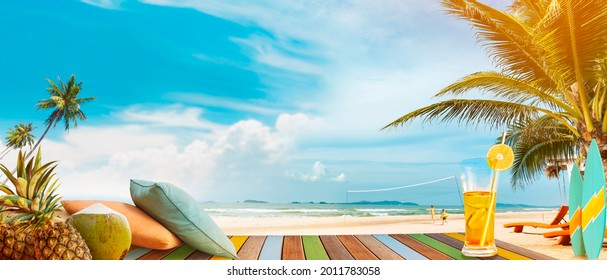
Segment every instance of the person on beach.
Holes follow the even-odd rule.
[[[448,213],[444,210],[446,209],[442,209],[441,217],[442,221],[442,225],[445,225],[443,224],[447,223],[447,221]]]
[[[430,212],[433,223],[435,223],[435,209],[433,205],[431,205],[429,210]]]

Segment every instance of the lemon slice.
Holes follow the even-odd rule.
[[[514,159],[514,154],[512,148],[505,144],[498,144],[493,146],[489,150],[487,154],[487,162],[489,167],[497,171],[503,171],[511,167],[513,163]]]

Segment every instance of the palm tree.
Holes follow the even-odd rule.
[[[454,98],[442,101],[411,111],[382,128],[401,126],[414,120],[450,122],[454,121],[466,125],[486,125],[492,129],[509,129],[507,143],[515,150],[516,160],[511,170],[513,188],[522,188],[541,174],[548,160],[555,158],[564,159],[585,158],[590,140],[596,139],[601,151],[604,166],[607,166],[607,106],[605,101],[607,94],[607,0],[516,0],[505,10],[499,10],[474,0],[444,0],[442,3],[448,14],[470,22],[476,31],[477,39],[485,46],[497,69],[469,74],[438,92],[435,97],[453,96]],[[459,98],[464,94],[473,91],[480,91],[485,98]]]
[[[34,142],[35,136],[31,133],[34,128],[31,123],[26,124],[22,123],[14,126],[14,128],[9,128],[9,131],[7,132],[8,136],[5,137],[6,143],[6,148],[0,154],[0,160],[13,148],[18,148],[20,149],[26,146],[26,145],[31,147]]]
[[[95,100],[95,97],[91,97],[79,98],[78,95],[80,93],[82,82],[75,83],[75,75],[72,75],[67,83],[63,82],[58,77],[58,84],[47,78],[49,85],[47,91],[50,95],[49,99],[38,100],[37,109],[40,110],[53,109],[50,116],[45,120],[46,128],[44,132],[35,144],[33,148],[27,153],[25,159],[30,158],[50,129],[51,127],[55,127],[59,122],[63,121],[65,130],[68,132],[71,126],[77,127],[77,120],[86,120],[86,116],[80,109],[82,104]],[[8,181],[6,180],[1,184],[4,184]]]
[[[42,140],[47,134],[51,127],[55,127],[59,122],[64,121],[64,129],[69,132],[70,126],[78,127],[77,119],[86,120],[85,114],[80,110],[81,105],[95,100],[97,97],[91,97],[79,98],[78,95],[80,92],[82,86],[82,82],[75,83],[75,75],[72,75],[67,83],[62,82],[60,78],[58,78],[58,84],[49,79],[46,79],[49,84],[47,91],[51,96],[47,99],[39,100],[37,107],[38,110],[54,109],[49,117],[45,120],[46,128],[44,132],[33,147],[26,156],[26,160],[31,156],[33,152],[39,145]]]
[[[550,179],[555,178],[557,181],[557,186],[558,184],[560,198],[562,203],[566,204],[567,198],[566,183],[564,177],[561,176],[562,172],[568,170],[568,166],[571,162],[566,160],[556,159],[552,159],[546,162],[546,166],[544,172],[547,178]],[[561,182],[558,180],[562,177],[563,180],[562,189],[561,191]]]

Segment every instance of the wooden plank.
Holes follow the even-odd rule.
[[[247,239],[249,237],[245,236],[232,236],[230,239],[230,240],[233,244],[236,251],[237,252],[238,252]],[[231,258],[227,258],[218,256],[214,256],[209,260],[232,260]]]
[[[398,241],[386,234],[377,234],[379,235],[374,235],[374,237],[400,255],[405,259],[410,260],[427,260],[428,258]]]
[[[176,248],[169,249],[163,250],[152,250],[146,254],[138,258],[138,260],[160,260],[164,257],[171,253],[171,252],[175,250],[180,247],[178,247]],[[181,246],[185,245],[186,244],[182,244]]]
[[[259,260],[280,260],[282,255],[283,240],[283,236],[267,236],[259,257]]]
[[[200,251],[196,250],[198,251],[193,252],[191,255],[186,258],[186,260],[209,260],[212,256],[213,255]]]
[[[428,246],[425,244],[404,234],[396,234],[391,236],[395,239],[409,247],[423,255],[429,259],[434,260],[451,260],[454,259],[433,248]]]
[[[498,256],[500,256],[506,259],[513,260],[531,260],[531,258],[522,255],[500,247],[496,244],[498,251]],[[464,235],[460,233],[444,233],[443,235],[450,237],[459,241],[463,244],[465,240],[465,235]]]
[[[439,233],[428,233],[424,234],[441,242],[454,248],[461,251],[464,245],[464,242]],[[503,260],[507,259],[503,257],[499,255],[499,248],[498,251],[498,255],[493,256],[489,257],[479,257],[480,259],[485,260]]]
[[[301,236],[285,236],[283,241],[282,254],[282,260],[305,260],[305,257],[302,242]]]
[[[338,238],[351,255],[352,255],[354,259],[359,260],[378,260],[378,258],[354,236],[350,235],[339,235]]]
[[[354,260],[353,256],[351,255],[339,239],[334,235],[324,235],[319,237],[328,255],[331,260]]]
[[[524,248],[508,243],[498,240],[496,240],[496,245],[500,248],[511,251],[529,258],[537,260],[552,260],[557,259],[552,257]]]
[[[238,260],[257,260],[258,258],[266,238],[265,236],[250,236],[238,252]]]
[[[474,259],[478,260],[478,258],[474,258],[468,257],[463,255],[459,249],[454,248],[450,246],[427,236],[423,234],[409,234],[409,236],[445,254],[454,259],[461,260],[469,260]]]
[[[357,235],[356,238],[370,250],[378,259],[383,260],[402,260],[405,259],[385,245],[374,237],[370,235]]]
[[[195,251],[197,250],[193,248],[186,244],[183,244],[183,245],[176,249],[169,254],[162,258],[162,260],[183,260],[185,259]]]
[[[314,236],[308,235],[306,236],[302,236],[302,240],[304,249],[305,256],[307,260],[329,260],[327,253],[324,248],[319,236]]]
[[[146,254],[152,250],[152,249],[141,247],[137,247],[133,246],[129,251],[125,257],[124,260],[135,260]]]

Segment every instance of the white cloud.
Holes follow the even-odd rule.
[[[490,61],[475,43],[475,39],[467,24],[446,15],[438,2],[400,1],[383,0],[377,1],[350,0],[346,1],[222,1],[216,2],[172,0],[144,0],[149,4],[193,9],[245,25],[260,27],[270,34],[256,33],[240,38],[232,38],[255,63],[247,68],[259,74],[269,96],[293,111],[307,112],[310,117],[315,117],[323,120],[322,128],[297,135],[309,139],[342,142],[369,140],[378,141],[388,138],[399,137],[399,134],[380,133],[379,129],[396,118],[412,110],[436,101],[430,98],[433,94],[466,74],[491,68]],[[295,73],[301,77],[311,77],[320,88],[303,91],[296,85],[285,84],[285,73]],[[245,107],[231,106],[235,109],[249,112],[254,111]],[[412,134],[426,133],[432,130],[426,129]],[[302,85],[309,86],[310,82],[304,79]],[[452,46],[449,52],[445,52],[445,46]],[[412,130],[403,132],[410,135]]]
[[[310,173],[299,173],[297,174],[290,172],[285,173],[288,177],[297,179],[304,182],[324,182],[324,181],[341,183],[346,182],[346,176],[344,172],[334,177],[326,178],[330,175],[328,171],[326,166],[320,161],[315,161],[311,168]]]
[[[318,134],[325,130],[326,122],[322,118],[309,116],[309,115],[301,113],[291,114],[285,114],[278,115],[275,125],[277,131],[282,134],[290,137],[294,139],[302,140],[308,137],[313,137]]]
[[[107,9],[119,9],[121,4],[125,0],[81,0],[81,2],[95,6]]]
[[[185,107],[177,105],[165,106],[154,109],[148,109],[140,108],[143,106],[132,106],[124,110],[114,114],[114,116],[123,121],[131,123],[138,123],[148,125],[177,128],[181,128],[205,129],[214,130],[222,127],[218,125],[202,119],[203,110],[199,108]]]
[[[345,173],[342,173],[337,176],[329,179],[331,181],[337,182],[341,183],[346,182],[346,177]]]
[[[313,165],[312,167],[311,174],[301,174],[297,177],[301,180],[304,181],[316,182],[320,180],[325,174],[326,176],[326,168],[322,162],[320,161],[316,161]]]
[[[266,104],[261,100],[246,100],[214,96],[201,93],[195,93],[176,92],[172,93],[168,93],[166,97],[182,102],[186,102],[190,104],[221,108],[235,110],[243,112],[251,112],[264,115],[276,115],[280,114],[281,110],[271,108],[272,104]]]
[[[184,108],[179,112],[171,111],[172,106],[150,110],[138,111],[136,107],[131,107],[112,115],[117,117],[136,116],[119,120],[125,124],[92,127],[83,124],[67,133],[62,133],[60,140],[45,139],[42,145],[44,161],[59,160],[57,172],[62,184],[61,193],[64,197],[74,199],[97,199],[108,198],[130,201],[129,186],[129,179],[139,179],[170,182],[182,187],[191,194],[203,200],[209,192],[217,194],[216,199],[230,200],[230,197],[223,197],[217,193],[233,192],[240,193],[254,192],[256,188],[276,183],[275,178],[283,177],[279,171],[293,147],[293,138],[255,120],[244,120],[225,127],[218,126],[212,133],[196,133],[197,130],[205,130],[206,126],[192,125],[185,131],[168,131],[157,128],[159,124],[166,125],[163,121],[155,121],[167,116],[167,111],[172,112],[171,118],[190,121],[194,124],[207,122],[192,108]],[[138,124],[130,124],[129,120],[136,121]],[[192,139],[184,143],[183,139]]]

